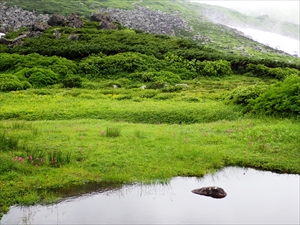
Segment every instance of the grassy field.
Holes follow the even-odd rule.
[[[63,187],[83,184],[89,182],[112,182],[119,183],[142,182],[148,183],[159,182],[166,182],[175,176],[202,176],[226,166],[242,166],[285,173],[300,173],[300,127],[299,120],[262,117],[242,113],[242,108],[232,105],[227,105],[221,100],[224,93],[235,87],[257,83],[269,83],[273,81],[266,81],[256,78],[233,76],[227,80],[205,79],[190,83],[190,88],[179,92],[164,93],[159,90],[144,90],[140,88],[125,89],[101,88],[96,90],[82,89],[64,89],[57,87],[0,93],[0,146],[2,150],[0,160],[0,204],[2,214],[13,204],[33,204],[39,202],[51,202],[57,200],[59,194],[52,192]]]

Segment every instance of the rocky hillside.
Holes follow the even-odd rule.
[[[0,3],[0,32],[2,33],[6,33],[7,31],[19,29],[23,27],[29,27],[33,25],[36,21],[44,22],[48,22],[49,16],[46,14],[39,14],[33,11],[23,10],[22,8],[15,6],[11,7],[7,7],[5,3]]]
[[[91,14],[94,15],[107,13],[112,21],[119,23],[122,26],[141,31],[154,34],[164,34],[192,39],[202,44],[206,44],[214,48],[220,49],[230,54],[239,54],[243,56],[252,56],[254,52],[274,52],[285,55],[285,53],[260,44],[236,30],[223,25],[220,20],[233,25],[237,25],[232,18],[220,11],[217,12],[213,9],[206,8],[201,4],[192,3],[181,0],[158,2],[144,0],[137,3],[131,3],[132,1],[120,2],[122,8],[112,7],[101,7],[94,3],[89,5],[86,3],[95,0],[89,0],[82,2],[81,7],[75,7],[80,15],[86,12],[86,5],[91,12],[87,19],[92,19]],[[47,24],[53,12],[59,11],[57,7],[60,3],[62,7],[64,3],[68,6],[74,3],[68,3],[63,0],[55,3],[58,5],[53,5],[53,9],[47,7],[46,3],[54,0],[43,1],[39,2],[41,6],[36,10],[28,10],[15,6],[11,6],[11,2],[16,2],[21,6],[29,1],[26,0],[22,1],[13,0],[8,3],[1,3],[4,0],[0,0],[0,28],[0,33],[4,33],[24,27],[38,31],[43,31],[43,24]],[[106,5],[114,5],[119,6],[112,0],[105,2]],[[66,16],[65,8],[61,8],[61,15]],[[49,12],[49,14],[40,14],[41,10],[44,12]],[[38,3],[34,1],[33,5]]]

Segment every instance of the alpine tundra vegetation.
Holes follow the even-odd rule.
[[[199,177],[227,166],[249,167],[281,173],[300,174],[300,126],[299,122],[300,102],[300,70],[299,58],[256,42],[234,29],[210,21],[207,15],[213,15],[213,8],[183,0],[163,1],[106,1],[88,0],[84,1],[50,0],[37,1],[20,0],[0,1],[0,32],[5,33],[0,42],[0,215],[8,211],[9,207],[16,204],[24,205],[57,201],[61,196],[59,189],[94,182],[130,183],[135,182],[147,183],[168,182],[173,176],[194,176]],[[217,7],[218,12],[240,23],[238,12]],[[295,25],[285,22],[289,36],[294,36]],[[247,20],[252,27],[259,22],[250,16]],[[266,27],[275,21],[264,18]],[[16,22],[18,15],[23,17]]]

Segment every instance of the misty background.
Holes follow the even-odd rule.
[[[280,0],[279,1],[275,0],[264,1],[234,0],[229,1],[201,0],[191,0],[191,2],[195,2],[205,4],[222,6],[223,7],[233,9],[250,16],[256,16],[267,15],[272,18],[294,23],[299,25],[299,16],[300,0],[288,0],[284,1]]]
[[[220,6],[238,11],[243,14],[250,16],[260,16],[267,15],[271,18],[289,22],[293,23],[298,25],[298,29],[300,32],[299,25],[299,19],[300,1],[296,0],[291,1],[252,1],[246,0],[224,1],[220,1],[190,0],[193,2],[210,5],[215,5]],[[300,57],[300,48],[299,35],[297,40],[295,39],[273,33],[251,28],[239,27],[235,27],[229,26],[242,32],[246,35],[251,36],[253,40],[261,43],[276,49],[281,50],[289,54],[294,55]],[[274,26],[274,31],[276,28]]]

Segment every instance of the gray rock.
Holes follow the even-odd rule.
[[[48,25],[53,26],[59,26],[64,25],[67,21],[67,20],[64,16],[55,14],[56,15],[52,15],[47,22],[48,22]]]
[[[83,20],[80,18],[79,14],[75,13],[72,14],[68,17],[66,25],[69,27],[76,28],[80,28],[84,26]]]
[[[227,196],[227,194],[222,188],[214,186],[209,186],[211,187],[204,187],[197,189],[192,190],[193,193],[197,194],[211,197],[216,198],[223,198]]]
[[[136,4],[133,4],[135,8],[134,10],[129,10],[112,8],[100,9],[99,8],[98,12],[91,17],[91,20],[96,21],[100,20],[100,15],[106,13],[110,15],[112,21],[117,21],[123,26],[127,27],[131,29],[142,30],[142,31],[154,34],[158,34],[175,35],[177,31],[181,29],[185,30],[189,32],[194,29],[188,25],[188,22],[182,19],[179,12],[175,12],[171,15],[160,11],[154,11],[143,7]]]
[[[12,30],[17,30],[22,27],[30,27],[36,22],[47,22],[48,18],[50,17],[46,14],[38,14],[35,12],[24,10],[15,6],[13,7],[6,7],[5,3],[0,3],[0,19],[1,31],[5,31],[4,34],[7,31]]]
[[[175,84],[175,86],[179,86],[188,88],[189,87],[188,84]]]
[[[0,37],[0,44],[10,45],[12,42],[11,40],[7,39],[2,37],[1,39]]]
[[[32,26],[31,30],[34,31],[38,31],[43,32],[49,28],[49,25],[45,22],[40,22],[36,21]]]
[[[73,40],[74,41],[79,39],[79,35],[77,34],[72,34],[68,36],[69,41],[70,40]]]

